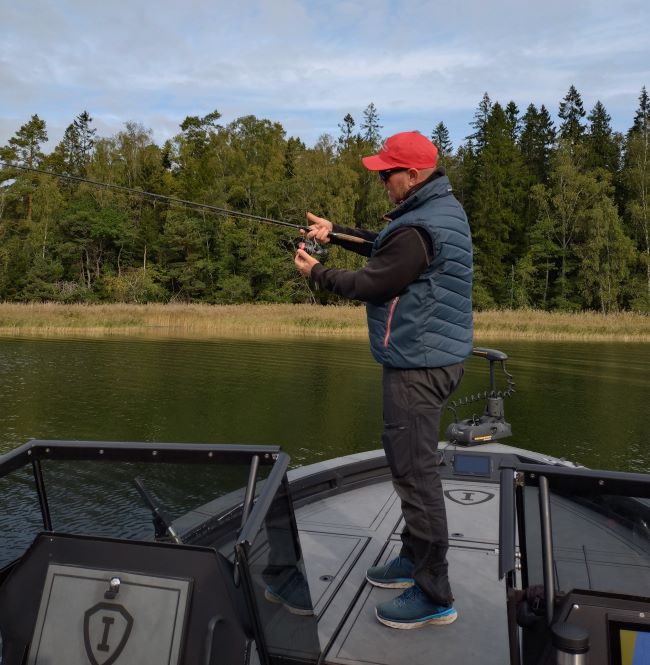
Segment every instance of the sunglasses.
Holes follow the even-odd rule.
[[[378,171],[378,175],[382,183],[386,183],[392,174],[399,172],[407,171],[408,168],[399,167],[401,168],[396,168],[385,170]]]

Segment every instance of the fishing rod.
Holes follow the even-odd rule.
[[[204,210],[220,215],[251,220],[274,225],[279,225],[309,232],[310,226],[296,224],[281,220],[241,212],[206,204],[122,186],[93,180],[86,178],[30,167],[13,164],[9,162],[0,161],[0,165],[10,169],[15,169],[83,183],[107,189],[141,196],[165,202],[174,203],[191,209]],[[327,256],[327,249],[313,239],[301,238],[299,242],[304,243],[304,250],[323,259]],[[372,244],[372,241],[345,233],[329,232],[330,237],[358,244]]]

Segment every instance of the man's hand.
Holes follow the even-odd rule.
[[[307,219],[310,223],[310,229],[306,234],[309,239],[315,238],[320,244],[325,244],[329,242],[329,235],[333,229],[333,225],[329,220],[317,216],[310,212],[306,212]],[[305,231],[301,230],[301,233],[305,234]]]
[[[310,277],[314,265],[320,263],[317,260],[302,249],[298,249],[295,257],[294,262],[299,272],[304,276],[308,278]]]

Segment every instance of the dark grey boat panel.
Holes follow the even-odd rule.
[[[397,498],[390,483],[383,482],[357,489],[348,491],[342,494],[309,504],[300,510],[298,519],[301,528],[324,529],[334,529],[338,532],[346,531],[353,532],[377,532],[386,527],[386,520],[393,522],[388,525],[393,527],[401,513],[399,508],[395,509]]]
[[[449,552],[449,562],[459,619],[451,626],[429,626],[416,630],[394,630],[381,625],[375,617],[375,605],[394,597],[399,591],[366,586],[348,621],[330,650],[327,662],[345,665],[393,665],[402,664],[417,665],[434,662],[439,665],[476,662],[482,665],[502,665],[508,661],[507,630],[503,585],[496,580],[496,554],[478,550],[451,548]],[[381,559],[382,564],[399,553],[399,543],[393,543]]]
[[[650,560],[644,538],[639,536],[635,545],[635,535],[605,514],[558,495],[552,495],[551,501],[555,567],[558,589],[565,591],[577,589],[650,596]],[[540,551],[539,538],[534,538],[539,535],[538,517],[531,507],[527,515],[527,539],[532,546],[528,555],[533,583],[541,583],[541,561],[535,553]]]
[[[376,561],[395,529],[401,514],[399,502],[389,482],[380,482],[310,503],[297,510],[296,515],[305,565],[315,610],[318,617],[319,635],[322,647],[327,644],[353,603],[365,580],[365,570]]]
[[[478,482],[469,480],[450,480],[443,482],[443,486],[449,527],[450,543],[458,545],[466,543],[472,546],[483,544],[491,549],[498,545],[498,531],[497,527],[499,516],[499,487],[493,483]]]
[[[316,613],[321,615],[334,594],[345,580],[351,568],[365,548],[369,539],[365,537],[341,534],[332,534],[308,531],[301,531],[300,536],[302,551],[306,561],[307,575],[313,605]]]
[[[347,665],[430,665],[456,665],[460,662],[476,662],[499,665],[508,661],[508,647],[504,584],[498,581],[497,553],[498,485],[490,482],[456,479],[443,481],[450,531],[453,535],[449,552],[450,574],[460,619],[450,626],[428,626],[417,630],[403,631],[387,628],[379,623],[373,613],[376,604],[397,595],[401,591],[372,588],[364,579],[367,566],[386,561],[399,554],[402,523],[400,503],[390,482],[384,481],[304,505],[296,513],[307,574],[319,623],[319,636],[323,649],[331,641],[325,663]]]

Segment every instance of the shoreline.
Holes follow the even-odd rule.
[[[189,304],[104,304],[98,305],[46,303],[0,303],[0,337],[84,337],[135,336],[158,338],[179,338],[196,339],[250,337],[280,338],[285,337],[317,337],[366,338],[365,307],[342,305],[333,306],[266,304],[224,305]],[[650,342],[650,316],[639,313],[626,312],[603,315],[595,312],[563,313],[534,310],[492,310],[475,313],[475,344],[496,340],[615,342],[635,343]]]

